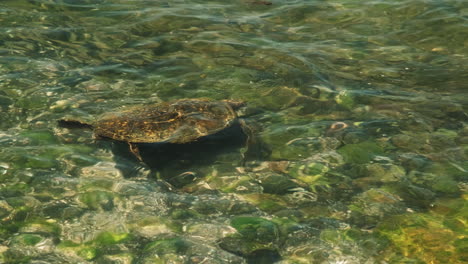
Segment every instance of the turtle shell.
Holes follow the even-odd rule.
[[[97,137],[101,137],[133,143],[155,143],[159,142],[176,143],[185,143],[190,142],[202,137],[213,134],[230,126],[235,122],[237,115],[229,101],[214,101],[206,99],[184,99],[171,102],[167,102],[154,105],[141,106],[120,112],[109,113],[102,116],[94,125],[94,132]]]

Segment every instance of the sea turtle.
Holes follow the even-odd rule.
[[[152,105],[137,106],[127,110],[108,113],[103,115],[94,122],[90,124],[75,120],[65,119],[59,120],[59,125],[63,127],[77,127],[93,129],[96,138],[105,138],[129,143],[130,151],[141,161],[143,161],[138,148],[138,143],[173,143],[180,144],[192,142],[203,137],[214,134],[224,129],[229,127],[239,120],[235,110],[245,105],[243,102],[227,100],[216,101],[208,99],[201,98],[199,99],[184,99]],[[250,129],[241,121],[241,126],[243,131],[249,140]]]

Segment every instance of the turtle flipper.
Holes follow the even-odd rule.
[[[143,162],[143,160],[140,154],[139,148],[138,148],[137,144],[136,144],[129,142],[128,142],[130,150],[140,162]]]
[[[242,148],[241,152],[242,160],[241,162],[242,166],[245,166],[246,162],[251,159],[256,160],[261,160],[270,156],[271,151],[267,145],[265,145],[263,141],[256,135],[261,128],[257,126],[252,124],[248,124],[244,119],[239,119],[239,124],[242,130],[246,137],[244,146]]]
[[[242,162],[241,160],[242,166],[245,166],[245,164],[249,156],[251,156],[253,149],[252,149],[256,142],[256,138],[254,137],[254,133],[253,129],[242,119],[239,119],[239,124],[241,128],[242,131],[246,137],[245,143],[243,147],[243,150],[241,150]]]
[[[59,127],[75,129],[78,128],[92,129],[95,128],[91,124],[83,122],[76,120],[61,119],[59,120],[58,121],[58,125]]]

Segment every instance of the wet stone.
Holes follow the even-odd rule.
[[[138,221],[133,224],[130,225],[130,228],[135,231],[132,231],[136,234],[137,234],[142,237],[150,238],[155,237],[159,235],[165,234],[169,234],[173,233],[173,231],[164,220],[158,217],[151,216],[147,216],[147,217],[139,219]]]
[[[263,191],[266,193],[279,194],[283,194],[288,192],[292,189],[299,187],[299,185],[293,181],[288,176],[277,174],[273,174],[271,175],[259,176],[258,179],[260,181],[260,185],[263,187]]]
[[[380,223],[377,231],[388,239],[406,256],[413,258],[413,261],[417,259],[422,263],[430,261],[441,263],[460,263],[460,256],[456,249],[457,246],[461,246],[456,238],[456,233],[444,226],[441,219],[433,215],[424,215],[420,213],[400,215],[390,217]]]
[[[97,259],[96,262],[100,263],[107,264],[132,264],[136,257],[129,253],[119,253],[121,254],[104,255]]]
[[[42,236],[35,234],[21,234],[12,238],[11,243],[11,244],[13,247],[17,245],[32,246],[36,245],[44,239]]]
[[[338,140],[330,137],[323,139],[315,136],[318,131],[318,128],[316,132],[314,127],[300,126],[302,127],[290,127],[282,131],[273,131],[273,133],[264,138],[267,143],[271,143],[272,148],[271,159],[276,160],[295,160],[305,158],[326,150],[337,148],[340,144]]]
[[[415,170],[420,170],[431,164],[431,161],[424,156],[413,153],[404,153],[398,156],[398,157],[400,161],[403,165],[408,171]]]
[[[296,219],[300,219],[305,215],[298,209],[284,209],[274,212],[275,217],[283,218],[287,218],[287,219],[291,218]]]
[[[253,246],[249,243],[245,243],[247,242],[242,238],[238,237],[226,237],[221,239],[218,243],[221,248],[226,251],[234,254],[242,256],[247,257],[254,253],[257,249],[252,247]]]
[[[332,112],[336,108],[336,104],[335,103],[331,101],[321,100],[314,98],[313,98],[306,96],[300,96],[290,105],[295,107],[299,106],[300,107],[299,112],[301,114],[324,114]]]
[[[79,175],[82,177],[89,177],[94,178],[99,177],[118,178],[122,178],[123,176],[121,171],[116,168],[115,169],[115,164],[110,162],[100,162],[91,166],[85,167],[84,167],[80,170]]]
[[[195,182],[198,178],[196,173],[194,172],[185,172],[174,176],[167,179],[167,182],[177,188],[180,188],[187,185]]]
[[[345,108],[349,109],[353,109],[355,106],[356,105],[354,93],[353,95],[352,91],[342,90],[335,96],[335,99],[336,103]]]
[[[275,260],[279,260],[280,256],[277,250],[279,238],[279,230],[277,224],[264,218],[254,217],[236,217],[231,220],[231,225],[240,233],[227,236],[219,240],[219,246],[223,249],[229,252],[246,257],[249,260],[267,258],[271,258]]]
[[[344,158],[346,162],[355,163],[366,163],[370,161],[377,155],[383,155],[383,151],[382,147],[375,143],[370,141],[365,141],[355,144],[348,144],[338,149],[338,151]]]
[[[5,200],[0,200],[0,218],[4,218],[5,217],[11,213],[13,209]]]
[[[237,215],[235,214],[251,213],[257,210],[253,205],[238,200],[232,199],[220,198],[216,198],[208,196],[208,197],[199,198],[194,204],[193,202],[192,209],[201,214],[206,215],[219,215],[232,214]]]
[[[99,209],[108,211],[113,209],[115,205],[114,204],[115,195],[113,193],[104,191],[94,190],[96,191],[89,191],[85,193],[80,194],[78,199],[81,202],[89,208],[94,210],[98,210]]]
[[[390,215],[403,214],[406,210],[405,205],[400,197],[387,191],[380,189],[369,189],[369,190],[356,196],[354,202],[350,205],[351,213],[351,218],[355,224],[372,226],[378,223],[382,219]]]
[[[150,242],[151,243],[146,244],[142,254],[150,256],[154,255],[163,257],[167,256],[171,259],[173,255],[179,255],[181,256],[186,254],[190,247],[191,247],[192,243],[182,238],[176,237],[167,237],[169,238],[164,238]],[[182,259],[187,258],[185,255]]]
[[[436,196],[435,192],[427,188],[422,187],[409,183],[406,181],[401,181],[403,182],[393,185],[386,187],[400,197],[405,203],[408,207],[415,208],[425,208],[430,207]]]
[[[4,111],[6,111],[11,104],[13,104],[13,100],[10,98],[9,97],[0,95],[0,108]]]
[[[36,234],[17,234],[11,238],[9,244],[9,248],[6,254],[10,256],[9,259],[12,263],[26,259],[35,258],[40,259],[44,256],[48,254],[52,254],[55,248],[55,244],[52,238],[48,238],[44,236]]]
[[[257,243],[268,245],[273,242],[276,242],[279,238],[279,233],[278,226],[273,222],[269,220],[263,218],[255,217],[236,217],[231,220],[231,226],[237,230],[244,240]]]
[[[245,194],[244,193],[243,198],[247,199],[250,203],[254,205],[259,209],[264,212],[275,212],[279,210],[284,209],[285,207],[283,203],[282,198],[275,195],[262,193],[257,193],[259,194]]]
[[[440,175],[442,176],[436,178],[433,183],[431,187],[433,187],[431,189],[437,192],[453,195],[459,194],[460,193],[460,189],[458,184],[451,176],[447,175]]]
[[[406,174],[405,170],[402,167],[391,164],[384,164],[374,163],[366,166],[367,172],[370,178],[371,177],[376,179],[379,181],[384,183],[389,182],[396,182],[402,180],[402,179]]]
[[[40,234],[48,236],[54,236],[59,234],[60,232],[60,226],[52,220],[48,220],[50,221],[38,221],[27,223],[19,229],[19,232],[28,233],[33,233]]]
[[[301,186],[307,186],[309,190],[315,191],[321,188],[328,188],[330,183],[328,178],[327,180],[327,173],[332,169],[325,164],[321,162],[310,162],[306,161],[304,162],[298,162],[293,164],[292,163],[288,173],[295,179],[302,183]],[[304,188],[295,188],[297,189],[293,195],[298,197],[306,198],[308,193],[305,189],[299,190]],[[317,196],[310,193],[312,196]],[[301,198],[297,200],[302,200]]]
[[[217,177],[218,184],[213,186],[216,188],[221,188],[222,191],[230,193],[232,192],[241,194],[254,193],[261,193],[263,189],[257,181],[253,181],[253,176],[244,176],[240,177],[232,176],[226,176],[224,177]]]
[[[266,93],[261,98],[259,103],[264,108],[273,110],[274,109],[283,108],[289,106],[295,102],[299,96],[301,96],[300,92],[295,88],[283,86],[284,87],[277,87],[272,89]]]
[[[419,132],[426,132],[431,131],[433,130],[433,126],[427,121],[423,119],[419,118],[411,118],[413,119],[409,119],[400,121],[400,125],[402,129],[406,131]]]
[[[211,243],[215,243],[219,239],[227,235],[233,235],[236,231],[235,229],[229,226],[217,224],[205,223],[197,223],[195,224],[190,224],[187,228],[186,233],[195,238],[201,240],[206,241]]]
[[[365,141],[368,137],[368,135],[362,131],[358,131],[358,130],[356,131],[347,131],[347,132],[343,134],[342,139],[343,143],[346,144],[356,144]]]

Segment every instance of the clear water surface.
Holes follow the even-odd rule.
[[[468,141],[468,3],[462,0],[334,0],[241,0],[227,1],[173,0],[1,0],[0,9],[0,263],[415,263],[466,263],[468,259],[467,219]],[[244,119],[255,136],[255,147],[247,147],[230,136],[208,146],[194,144],[180,150],[173,146],[151,153],[148,158],[160,161],[156,167],[138,162],[129,152],[125,143],[94,140],[91,130],[58,128],[57,120],[67,117],[93,122],[101,114],[170,100],[201,97],[215,99],[233,99],[247,102]]]

